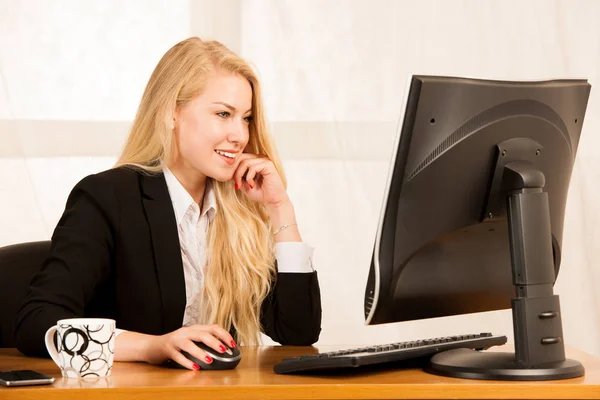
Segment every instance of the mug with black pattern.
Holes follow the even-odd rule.
[[[110,376],[114,359],[115,333],[116,322],[112,319],[90,318],[76,318],[59,320],[56,325],[48,329],[45,336],[45,343],[51,357],[61,370],[62,376],[68,378],[93,378]]]

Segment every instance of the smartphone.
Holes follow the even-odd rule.
[[[52,384],[55,380],[52,376],[45,375],[35,371],[29,370],[15,370],[11,371],[0,371],[0,384],[7,386],[20,386],[39,385]]]

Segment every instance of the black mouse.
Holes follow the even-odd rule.
[[[208,363],[204,360],[200,360],[183,350],[182,354],[187,358],[201,367],[201,370],[219,370],[234,369],[239,363],[241,359],[241,351],[237,348],[230,348],[225,346],[227,352],[221,353],[202,342],[194,342],[196,345],[213,359],[213,363]]]

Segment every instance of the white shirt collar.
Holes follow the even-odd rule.
[[[177,224],[179,225],[190,208],[191,207],[198,208],[194,200],[171,171],[166,167],[164,167],[163,171],[168,189],[172,202],[175,214]],[[216,198],[212,187],[211,180],[207,179],[203,202],[203,208],[199,218],[200,218],[206,214],[211,222],[216,212]]]

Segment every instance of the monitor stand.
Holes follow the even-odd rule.
[[[565,358],[560,310],[559,297],[552,292],[555,276],[548,195],[542,189],[546,182],[542,172],[535,168],[535,162],[520,160],[530,160],[529,155],[510,162],[503,161],[502,156],[506,156],[506,147],[518,153],[532,149],[531,143],[519,143],[519,139],[514,139],[509,143],[500,143],[497,166],[502,172],[493,179],[501,179],[499,192],[507,199],[507,211],[513,280],[516,296],[512,301],[512,309],[515,345],[515,353],[458,349],[441,352],[432,357],[426,371],[434,374],[460,378],[506,380],[553,380],[584,376],[584,368],[580,362]],[[533,146],[533,150],[539,155],[541,147]]]

